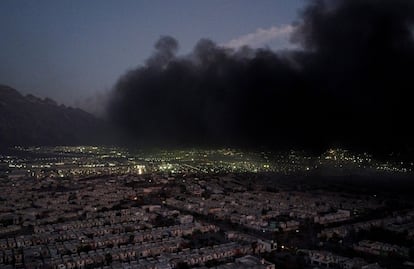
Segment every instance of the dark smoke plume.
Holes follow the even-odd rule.
[[[253,50],[247,47],[236,50],[221,47],[208,40],[200,40],[190,55],[177,57],[178,43],[173,37],[163,37],[155,44],[155,53],[150,57],[145,65],[129,72],[119,79],[114,89],[108,110],[111,120],[130,133],[136,142],[141,145],[214,146],[231,146],[322,149],[332,146],[341,146],[359,149],[371,149],[383,151],[400,150],[413,146],[413,132],[411,127],[412,105],[411,93],[414,83],[412,72],[414,65],[414,0],[344,0],[330,1],[316,0],[309,3],[302,13],[292,40],[301,46],[302,50],[276,52],[266,49]]]

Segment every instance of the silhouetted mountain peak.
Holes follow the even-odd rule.
[[[4,100],[3,101],[7,99],[14,99],[23,98],[23,96],[16,90],[8,86],[0,84],[0,100]]]
[[[15,145],[54,145],[63,144],[67,145],[80,144],[94,144],[102,141],[98,139],[106,128],[105,123],[88,113],[80,109],[59,105],[53,100],[49,98],[42,99],[30,94],[24,96],[14,89],[4,85],[0,85],[0,145],[4,145],[8,146]]]

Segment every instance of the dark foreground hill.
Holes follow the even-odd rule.
[[[7,86],[0,85],[0,146],[25,145],[63,145],[86,144],[96,144],[104,142],[104,131],[108,129],[105,123],[92,115],[82,110],[59,105],[54,101],[50,99],[41,99],[31,95],[24,96],[14,89]]]

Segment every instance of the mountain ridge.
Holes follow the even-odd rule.
[[[102,120],[89,113],[77,108],[68,107],[64,105],[59,105],[53,100],[49,98],[42,99],[30,94],[24,96],[17,90],[11,87],[0,84],[0,146],[29,145],[61,145],[92,144],[103,143],[102,136],[107,128],[106,123]]]

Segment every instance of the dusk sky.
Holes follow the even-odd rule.
[[[118,130],[129,135],[132,141],[147,145],[175,145],[242,146],[284,148],[294,147],[321,150],[335,146],[384,152],[414,150],[413,130],[408,123],[412,121],[412,95],[414,56],[414,0],[331,0],[229,1],[65,1],[45,0],[41,1],[1,1],[0,7],[0,84],[7,85],[24,94],[30,93],[41,98],[49,97],[60,103],[81,108],[112,124],[111,130]],[[19,110],[11,105],[4,114],[5,134],[11,134],[10,123],[15,121],[10,115],[16,112],[16,118],[24,119],[22,126],[30,132],[35,128],[27,128],[27,109]],[[47,117],[43,115],[37,120],[41,122]],[[43,133],[35,137],[49,137]]]
[[[414,268],[414,129],[412,125],[414,114],[414,0],[0,0],[0,269],[39,268],[159,268],[172,269],[275,268]]]
[[[13,87],[24,93],[29,93],[42,97],[50,97],[71,106],[98,92],[109,91],[125,71],[143,64],[153,51],[153,45],[162,35],[170,35],[177,39],[180,45],[179,55],[188,54],[200,38],[208,38],[221,45],[236,46],[243,44],[258,48],[268,46],[275,50],[289,46],[288,38],[292,29],[289,25],[298,17],[298,12],[305,4],[304,0],[276,1],[176,1],[172,2],[162,1],[103,1],[89,0],[62,1],[46,0],[41,1],[21,0],[3,0],[0,4],[0,31],[2,35],[0,43],[0,82]]]

